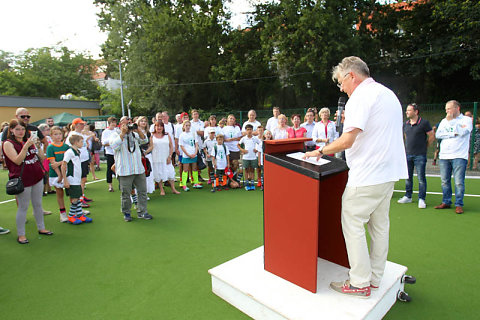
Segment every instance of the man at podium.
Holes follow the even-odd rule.
[[[339,282],[332,282],[329,287],[343,294],[368,298],[373,290],[378,289],[383,275],[387,259],[389,238],[389,208],[395,182],[408,177],[406,158],[402,135],[402,110],[399,100],[392,91],[372,79],[367,64],[358,57],[351,56],[343,59],[332,71],[332,79],[337,82],[340,90],[348,95],[349,99],[345,107],[345,117],[343,133],[341,137],[333,142],[314,151],[305,153],[305,157],[320,157],[324,154],[333,154],[345,150],[347,164],[349,168],[348,182],[343,193],[341,219],[350,267],[349,279]],[[364,225],[367,224],[371,240],[370,254],[368,249]]]

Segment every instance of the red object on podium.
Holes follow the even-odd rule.
[[[285,156],[292,152],[304,151],[304,142],[310,138],[296,138],[294,139],[270,140],[264,141],[264,253],[264,266],[266,270],[291,282],[305,289],[315,293],[317,289],[317,257],[324,259],[349,268],[347,253],[341,225],[341,199],[348,177],[348,169],[345,161],[332,157],[324,156],[330,163],[319,166]]]

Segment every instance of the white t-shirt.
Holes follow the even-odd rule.
[[[243,159],[246,160],[256,160],[257,158],[257,153],[253,151],[256,149],[256,145],[260,143],[261,143],[257,136],[253,136],[249,139],[248,136],[243,136],[239,142],[239,144],[244,144],[244,149],[248,151],[248,153],[244,154],[243,155]]]
[[[81,175],[82,171],[81,166],[81,161],[79,156],[75,152],[72,148],[69,148],[64,154],[64,156],[63,161],[67,163],[67,178],[68,182],[72,185],[80,185],[81,183]],[[70,173],[68,167],[70,166],[73,170],[74,171]],[[69,163],[71,161],[73,165],[73,168],[71,164],[69,166]],[[69,173],[73,174],[69,176]]]
[[[351,148],[345,151],[348,167],[350,168],[347,186],[354,187],[367,186],[390,182],[408,178],[406,157],[403,139],[403,119],[402,108],[398,99],[391,90],[376,82],[371,78],[366,78],[353,92],[345,107],[345,119],[343,132],[349,132],[357,128],[363,130],[357,136]]]
[[[207,139],[209,135],[209,132],[213,130],[215,132],[215,136],[216,136],[221,133],[222,133],[222,129],[220,127],[216,126],[214,127],[210,126],[206,128],[205,127],[204,134],[204,139]]]
[[[241,137],[241,132],[239,127],[235,126],[224,126],[222,130],[223,134],[225,137],[225,139],[228,139]],[[225,144],[231,153],[232,152],[237,152],[239,151],[238,146],[237,147],[238,141],[236,139],[235,141],[225,142]]]
[[[212,141],[210,138],[207,138],[204,142],[204,148],[208,149],[207,150],[207,154],[209,154],[210,155],[216,144],[216,142],[215,137]],[[212,161],[210,160],[212,159],[207,157],[207,161]]]
[[[73,135],[78,135],[83,137],[83,144],[82,148],[79,149],[80,153],[80,161],[82,162],[87,161],[90,159],[88,150],[87,149],[87,138],[89,137],[81,133],[79,133],[75,131],[71,131],[67,137],[66,141],[65,141],[67,145],[72,146],[72,145],[69,140],[69,138]]]
[[[193,155],[195,154],[195,144],[197,144],[196,136],[193,132],[189,131],[191,132],[182,132],[179,137],[179,146],[180,150],[182,145],[183,146],[188,154]]]
[[[216,169],[219,170],[224,170],[227,166],[227,160],[226,156],[230,154],[228,147],[225,144],[221,145],[216,145],[216,155],[215,152],[215,148],[212,148],[212,150],[210,153],[210,155],[216,158]]]
[[[460,158],[468,160],[469,148],[470,134],[473,128],[472,118],[460,114],[459,116],[449,121],[446,119],[442,119],[436,132],[436,139],[442,139],[440,147],[439,159],[453,159]]]
[[[197,133],[197,131],[204,131],[205,127],[204,126],[204,122],[200,120],[196,121],[191,120],[191,127],[190,131],[193,132]],[[204,148],[203,147],[203,142],[200,135],[196,134],[196,139],[200,149]],[[203,139],[203,136],[202,137]]]
[[[183,125],[181,124],[176,124],[175,127],[175,133],[174,138],[178,140],[181,134],[182,132],[183,134]],[[179,154],[177,154],[181,156],[183,155],[183,151],[181,149],[179,145],[178,146]],[[175,149],[175,145],[174,143],[174,147]]]
[[[277,127],[278,127],[278,118],[272,117],[268,119],[267,123],[265,128],[271,132]]]
[[[254,122],[247,121],[243,123],[242,130],[240,131],[245,132],[246,130],[246,128],[245,128],[247,124],[249,124],[253,126],[253,131],[257,130],[258,126],[262,125],[261,124],[259,121],[255,120]]]
[[[263,165],[263,140],[259,139],[260,141],[261,142],[257,144],[256,149],[258,153],[257,155],[260,159],[260,165]]]

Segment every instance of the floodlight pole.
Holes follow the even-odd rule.
[[[125,116],[124,102],[123,87],[122,73],[121,60],[119,59],[115,59],[114,61],[118,62],[119,66],[120,82],[121,98],[122,116],[122,117]]]

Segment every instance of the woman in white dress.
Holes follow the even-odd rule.
[[[283,139],[287,139],[288,137],[288,130],[287,119],[285,115],[281,113],[278,117],[278,126],[274,129],[272,133],[273,137],[274,140]]]
[[[155,125],[155,130],[150,139],[150,145],[147,151],[151,151],[152,157],[152,168],[154,180],[160,185],[160,193],[163,197],[165,193],[163,186],[164,182],[168,181],[173,193],[177,194],[181,193],[175,189],[174,181],[175,177],[175,170],[172,163],[172,155],[174,148],[168,133],[166,133],[163,122],[157,122]]]
[[[147,117],[143,116],[139,116],[136,122],[138,126],[138,129],[142,131],[147,138],[151,141],[151,134],[148,129],[149,129],[148,121]],[[154,172],[151,172],[149,176],[147,178],[146,176],[146,181],[147,193],[152,193],[155,191]],[[152,156],[150,151],[149,150],[149,144],[145,144],[140,146],[140,147],[145,155],[145,156],[152,164]]]

